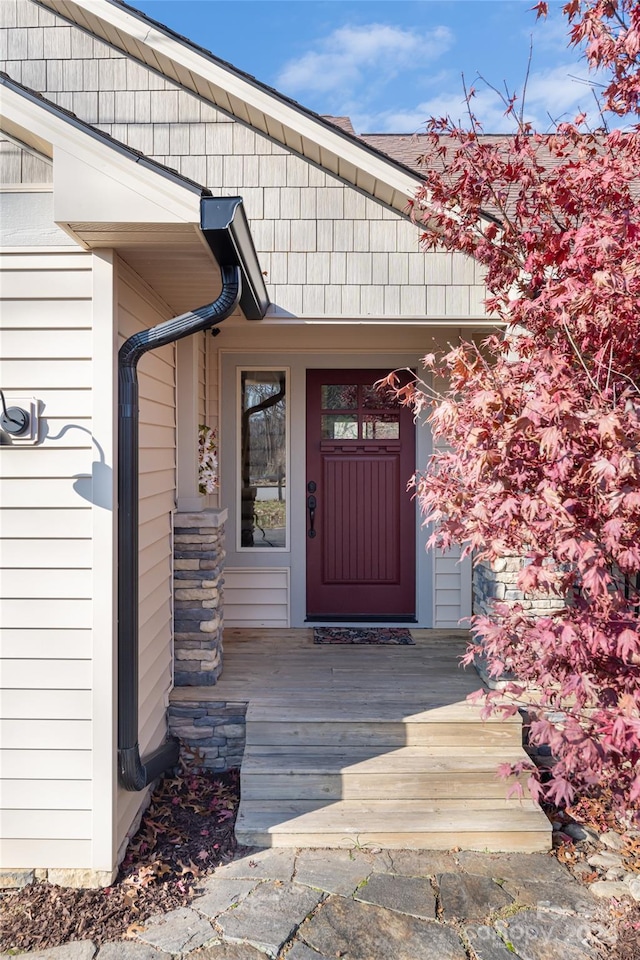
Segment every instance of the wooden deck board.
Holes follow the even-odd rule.
[[[436,769],[443,769],[451,763],[455,763],[458,769],[474,769],[483,767],[493,761],[507,760],[520,755],[519,747],[510,752],[507,748],[498,747],[492,750],[487,748],[481,752],[470,752],[466,746],[456,747],[438,745],[427,748],[407,746],[382,752],[374,746],[368,745],[345,747],[338,745],[325,746],[317,745],[308,747],[302,755],[293,752],[288,756],[296,758],[296,762],[303,766],[312,768],[319,764],[328,763],[333,770],[337,764],[341,770],[361,769],[363,765],[370,768],[388,769],[395,764],[399,766],[414,764],[419,758],[428,759],[429,764]],[[253,745],[247,748],[248,755],[259,768],[261,757],[272,757],[274,752],[268,745]]]
[[[458,630],[411,630],[416,642],[415,646],[375,645],[314,645],[312,629],[244,630],[233,628],[224,631],[224,672],[216,685],[208,689],[198,688],[204,701],[252,701],[258,699],[286,699],[301,695],[313,699],[354,699],[362,695],[373,703],[404,700],[416,704],[428,704],[434,696],[442,703],[464,703],[467,695],[481,687],[482,683],[473,669],[460,669],[458,662],[465,650],[468,633]],[[178,687],[171,694],[173,703],[193,699],[192,687]]]
[[[397,701],[387,700],[372,702],[370,697],[335,699],[324,698],[316,700],[309,697],[284,699],[274,698],[259,698],[252,702],[248,709],[247,718],[256,722],[272,720],[276,717],[281,722],[298,720],[302,711],[306,722],[350,723],[354,722],[376,724],[387,722],[396,722],[416,724],[443,723],[478,723],[478,707],[467,701],[444,702],[442,697],[434,691],[430,696],[414,702],[408,699]],[[487,722],[521,726],[521,719],[517,714],[504,720],[499,717],[490,717]]]
[[[302,799],[345,800],[386,798],[390,800],[460,798],[479,795],[485,798],[504,799],[507,784],[497,776],[496,769],[501,762],[517,762],[521,757],[521,748],[469,752],[468,747],[406,747],[384,752],[378,748],[333,746],[312,753],[292,750],[277,752],[271,747],[252,745],[246,749],[243,761],[243,796],[246,800],[266,798],[274,799]]]
[[[287,814],[286,829],[295,829],[297,819],[304,829],[312,829],[318,824],[326,822],[326,814],[330,811],[338,829],[353,830],[361,813],[366,812],[371,816],[370,828],[388,829],[390,817],[394,823],[394,829],[409,832],[424,829],[425,817],[437,821],[440,829],[468,829],[468,799],[420,800],[344,800],[329,804],[322,800],[294,801],[270,801],[262,800],[246,802],[245,809],[251,810],[255,823],[266,826],[273,821],[274,815]],[[496,819],[510,812],[518,822],[520,829],[537,829],[539,809],[530,799],[514,800],[481,799],[476,800],[475,812],[477,816],[476,825],[482,829],[492,829],[496,824]]]

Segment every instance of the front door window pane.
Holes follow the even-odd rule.
[[[354,440],[358,439],[358,419],[357,415],[339,414],[322,416],[322,438],[332,440]]]
[[[399,439],[400,434],[399,430],[400,424],[397,416],[386,414],[365,414],[363,417],[363,438],[371,440],[380,440]]]
[[[321,386],[321,400],[322,408],[326,410],[343,409],[353,409],[357,408],[357,393],[358,389],[357,385],[338,385],[330,384]]]
[[[241,448],[240,457],[241,547],[286,548],[286,509],[287,487],[286,438],[286,371],[255,370],[241,372]]]
[[[362,404],[365,409],[373,409],[377,410],[392,409],[397,409],[399,404],[392,390],[388,387],[377,388],[373,385],[362,385]]]

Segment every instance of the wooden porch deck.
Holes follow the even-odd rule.
[[[241,805],[235,830],[240,842],[265,846],[354,846],[368,843],[390,848],[451,848],[532,851],[550,848],[551,824],[530,798],[506,800],[506,784],[495,776],[498,763],[523,759],[521,718],[480,720],[480,710],[465,698],[483,684],[474,670],[457,666],[468,636],[465,630],[411,630],[416,646],[374,645],[314,645],[312,629],[278,630],[226,629],[223,674],[215,687],[174,689],[172,703],[197,700],[247,703],[246,746],[241,769]]]
[[[224,670],[213,690],[218,694],[212,699],[243,700],[295,697],[316,692],[322,697],[350,695],[392,701],[399,699],[425,703],[434,696],[445,703],[463,701],[465,696],[482,685],[477,673],[472,669],[463,670],[458,667],[458,659],[465,649],[469,632],[462,630],[411,630],[416,646],[374,645],[317,645],[313,643],[313,629],[267,629],[259,630],[224,628]]]

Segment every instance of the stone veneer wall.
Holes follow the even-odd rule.
[[[491,563],[484,561],[475,564],[473,574],[473,614],[479,616],[491,615],[494,600],[511,604],[519,603],[530,616],[546,616],[561,608],[563,604],[560,599],[523,593],[517,586],[518,572],[527,561],[520,557],[512,556],[496,560]],[[475,666],[484,683],[492,689],[501,688],[511,680],[517,679],[515,675],[506,670],[500,677],[496,678],[489,675],[485,658],[481,655],[475,655]]]
[[[177,513],[174,518],[174,679],[176,687],[194,687],[193,697],[185,698],[187,691],[181,692],[179,701],[174,695],[168,711],[169,731],[180,740],[182,753],[187,760],[205,768],[221,772],[240,765],[245,746],[245,718],[247,703],[211,699],[211,687],[218,681],[223,665],[223,606],[224,528],[227,510],[208,510],[195,513]],[[205,692],[196,688],[208,687]]]
[[[169,708],[169,731],[180,740],[182,755],[186,761],[209,770],[220,772],[236,767],[240,767],[245,746],[245,718],[248,702],[236,702],[207,700],[194,692],[194,699],[173,701]]]
[[[491,563],[483,561],[474,565],[473,580],[473,615],[490,615],[493,601],[503,601],[509,603],[518,603],[533,616],[545,616],[562,607],[562,601],[544,596],[525,594],[517,587],[518,573],[526,561],[519,557],[513,556],[496,560]]]
[[[215,684],[222,670],[223,634],[223,602],[224,526],[227,510],[208,510],[196,513],[177,513],[174,517],[174,656],[175,660],[174,681],[176,686],[210,686]]]

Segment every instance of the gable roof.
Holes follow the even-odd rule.
[[[425,158],[439,170],[445,170],[445,157],[458,147],[458,143],[445,135],[441,137],[438,150],[434,149],[429,134],[416,132],[412,134],[376,133],[361,134],[360,137],[365,143],[386,154],[405,166],[415,170],[418,174],[423,169]],[[476,140],[481,144],[490,145],[503,144],[508,146],[512,141],[512,135],[504,133],[491,134],[479,133]],[[537,154],[537,161],[550,170],[557,165],[557,160],[552,153],[544,149],[544,144]],[[439,152],[444,147],[444,153]]]
[[[0,85],[6,89],[22,96],[25,102],[37,105],[47,112],[64,120],[72,127],[81,131],[92,139],[105,145],[143,167],[147,168],[199,195],[210,195],[208,188],[151,158],[132,147],[118,140],[98,127],[88,123],[66,108],[48,99],[41,93],[19,82],[0,70]],[[51,145],[37,137],[35,133],[22,128],[21,135],[17,138],[44,156],[50,156]],[[9,134],[18,121],[10,119],[10,111],[2,109],[7,103],[3,100],[0,104],[0,118],[3,130]]]
[[[53,160],[54,221],[86,250],[113,249],[147,282],[176,314],[194,309],[217,298],[221,285],[220,268],[212,249],[207,225],[203,223],[203,203],[216,206],[210,190],[143,154],[84,121],[71,112],[0,72],[0,129],[16,141]],[[245,227],[238,226],[236,249],[232,256],[227,250],[225,260],[240,261],[247,294],[242,306],[251,313],[256,295],[261,316],[269,301],[244,214],[239,216]]]
[[[407,204],[423,181],[416,170],[380,151],[377,147],[354,135],[342,118],[325,118],[308,109],[120,0],[38,0],[42,5],[134,58],[144,63],[165,77],[204,98],[229,115],[261,131],[283,146],[292,150],[401,213],[407,214]]]

